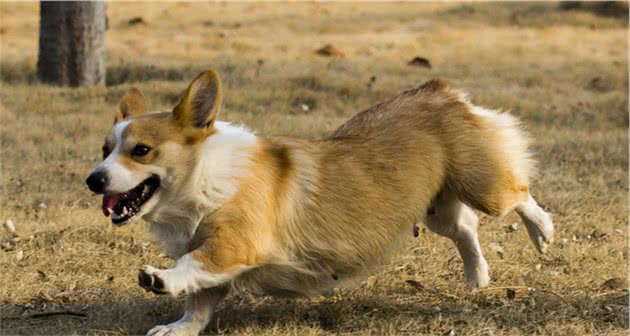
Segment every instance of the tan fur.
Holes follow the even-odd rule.
[[[504,129],[517,126],[499,124],[497,115],[486,116],[444,81],[432,80],[421,86],[404,91],[392,98],[356,115],[327,138],[315,142],[277,137],[258,137],[255,146],[248,152],[246,173],[236,179],[237,191],[217,207],[206,209],[186,249],[208,274],[230,274],[246,268],[232,283],[264,293],[290,295],[312,295],[354,279],[384,263],[404,246],[416,223],[425,221],[429,207],[441,191],[447,190],[464,203],[491,215],[499,215],[528,199],[528,174],[531,169],[526,148],[517,147],[526,167],[516,167],[505,144],[509,135]],[[136,143],[143,143],[154,148],[151,154],[141,158],[123,157],[123,165],[134,171],[138,164],[159,165],[177,172],[178,180],[162,182],[178,187],[190,181],[202,153],[201,145],[215,134],[214,121],[220,108],[221,84],[215,71],[205,71],[193,81],[172,113],[137,115],[125,130],[124,139],[132,139],[122,152],[129,151]],[[183,210],[194,203],[180,203]],[[172,148],[166,153],[161,152],[165,147]],[[168,202],[184,202],[174,199]]]
[[[390,256],[402,247],[401,241],[410,236],[413,224],[424,220],[430,201],[447,185],[464,201],[493,216],[502,213],[527,196],[527,181],[517,181],[494,146],[498,140],[485,124],[484,119],[471,113],[470,108],[444,81],[432,81],[420,87],[405,91],[393,98],[355,116],[326,139],[311,142],[282,138],[261,139],[252,159],[251,171],[240,182],[239,192],[200,224],[192,247],[194,257],[205,265],[207,271],[215,273],[228,272],[241,266],[254,267],[236,280],[236,284],[275,294],[315,294],[342,281],[364,273],[387,261]]]

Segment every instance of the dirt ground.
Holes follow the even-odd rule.
[[[404,89],[438,76],[469,92],[474,103],[507,110],[521,118],[531,134],[540,172],[532,186],[533,193],[552,215],[557,229],[556,242],[546,255],[539,255],[528,241],[526,231],[513,213],[501,218],[481,217],[480,237],[492,271],[491,287],[473,292],[464,286],[461,260],[450,241],[423,230],[399,258],[353,288],[338,289],[331,296],[294,300],[255,297],[247,293],[234,293],[220,307],[206,334],[246,335],[628,335],[628,27],[627,2],[625,11],[601,10],[592,5],[561,9],[557,3],[398,3],[394,4],[182,3],[108,3],[108,78],[106,87],[73,89],[42,86],[35,81],[39,11],[37,3],[0,3],[0,223],[10,219],[16,224],[17,240],[2,229],[0,259],[0,329],[2,334],[141,335],[154,325],[177,319],[183,301],[149,295],[136,285],[137,270],[144,264],[171,266],[151,240],[142,223],[116,228],[99,211],[100,198],[91,194],[82,182],[99,159],[102,139],[110,127],[114,109],[124,92],[132,85],[141,88],[151,109],[170,109],[189,80],[204,68],[217,68],[224,80],[225,102],[222,119],[245,123],[259,133],[314,138],[325,136],[352,115]],[[344,57],[319,56],[314,51],[329,43],[342,50]],[[416,56],[426,58],[431,66],[412,66],[407,63]]]

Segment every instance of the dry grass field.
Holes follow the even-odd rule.
[[[279,134],[307,138],[323,137],[355,113],[408,87],[438,76],[469,92],[474,102],[493,108],[508,109],[523,120],[531,134],[540,172],[532,187],[533,193],[554,217],[558,235],[547,255],[538,255],[514,213],[498,219],[481,216],[480,237],[492,271],[492,287],[474,291],[465,288],[461,261],[452,243],[424,229],[399,258],[353,288],[337,289],[331,296],[292,300],[253,296],[248,293],[233,293],[220,307],[206,333],[237,335],[624,335],[628,334],[628,16],[626,11],[599,11],[589,7],[562,11],[556,3],[417,3],[376,4],[200,3],[108,3],[108,78],[106,87],[73,89],[42,86],[34,80],[37,54],[39,5],[0,3],[0,221],[13,220],[17,230],[17,240],[2,229],[0,259],[0,334],[141,335],[154,325],[177,319],[183,301],[148,294],[136,285],[137,270],[144,264],[170,266],[141,223],[116,228],[100,213],[100,198],[91,194],[83,184],[87,173],[99,160],[102,141],[111,124],[116,103],[131,85],[141,88],[152,110],[170,109],[185,86],[202,68],[217,68],[226,84],[223,119],[247,124],[261,134]],[[329,42],[343,50],[345,57],[326,57],[314,52]],[[429,59],[432,68],[407,65],[415,55]],[[138,16],[142,23],[129,23]]]

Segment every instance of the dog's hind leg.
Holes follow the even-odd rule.
[[[484,287],[488,285],[490,280],[488,264],[482,253],[477,232],[478,218],[472,209],[458,199],[454,193],[446,189],[434,200],[433,207],[433,213],[428,215],[426,221],[427,227],[432,231],[440,235],[450,238],[455,244],[464,263],[464,272],[467,284],[471,287]]]
[[[147,336],[197,336],[207,325],[210,321],[215,309],[219,303],[227,294],[229,290],[229,286],[222,286],[201,290],[189,295],[186,302],[186,309],[182,318],[175,322],[165,325],[158,325],[148,331]]]
[[[539,252],[544,253],[546,250],[548,244],[552,243],[554,230],[553,224],[550,215],[543,210],[537,203],[533,197],[529,195],[527,200],[516,204],[515,210],[523,221],[525,225],[530,238],[535,245]]]

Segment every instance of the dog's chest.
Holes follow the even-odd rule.
[[[149,223],[151,233],[156,241],[160,244],[163,249],[163,252],[171,258],[178,259],[189,252],[189,243],[193,236],[195,227],[192,223],[179,223],[156,221],[154,221]]]

